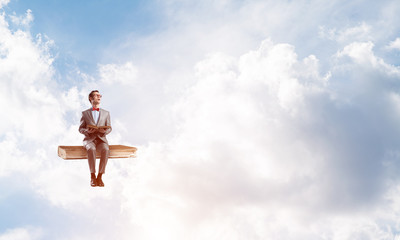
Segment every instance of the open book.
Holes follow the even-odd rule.
[[[98,126],[92,125],[88,125],[86,126],[90,129],[108,129],[112,127],[110,126]]]

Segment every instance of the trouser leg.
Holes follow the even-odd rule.
[[[108,161],[109,153],[109,146],[108,144],[104,142],[101,142],[97,144],[97,148],[100,152],[101,154],[99,168],[99,173],[100,173],[104,174],[105,172],[106,166]]]
[[[88,156],[88,160],[89,168],[91,173],[96,173],[96,147],[94,142],[87,144],[85,147],[87,151]]]

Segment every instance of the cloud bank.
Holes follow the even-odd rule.
[[[398,67],[389,65],[374,55],[371,42],[355,42],[345,47],[334,56],[336,63],[329,72],[320,74],[318,60],[313,54],[299,61],[294,47],[288,44],[276,44],[266,39],[259,48],[236,58],[220,54],[213,54],[196,65],[196,82],[174,106],[174,114],[180,118],[177,134],[170,142],[158,144],[145,149],[141,171],[135,173],[143,181],[131,188],[142,190],[128,197],[133,215],[148,231],[149,235],[138,236],[151,239],[159,237],[150,234],[153,227],[166,230],[161,235],[179,239],[181,235],[196,239],[241,239],[245,236],[254,239],[355,239],[390,239],[395,236],[397,219],[388,217],[394,212],[385,207],[394,200],[392,194],[398,183],[393,174],[398,142],[397,109]]]

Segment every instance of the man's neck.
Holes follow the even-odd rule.
[[[92,107],[95,108],[99,108],[100,104],[92,104]]]

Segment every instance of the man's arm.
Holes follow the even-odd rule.
[[[112,130],[110,116],[110,114],[108,113],[106,121],[106,126],[110,126],[110,128],[106,129],[105,135],[109,134]]]
[[[99,129],[99,132],[103,134],[103,136],[104,136],[110,133],[112,130],[110,118],[110,115],[108,111],[107,117],[105,122],[105,126],[109,126],[111,128],[103,129]]]
[[[79,132],[83,134],[83,135],[87,135],[88,128],[87,130],[86,125],[86,123],[84,118],[83,117],[83,113],[82,111],[81,124],[80,126],[79,124]]]
[[[93,129],[88,129],[87,125],[86,127],[86,122],[84,118],[83,117],[83,113],[82,111],[81,124],[79,127],[79,132],[86,136],[87,136],[91,133],[95,132],[95,130]]]

